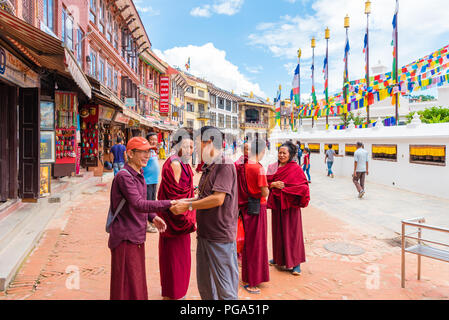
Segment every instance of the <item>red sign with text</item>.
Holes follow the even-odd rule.
[[[160,79],[160,107],[159,112],[162,114],[168,114],[169,112],[169,87],[170,89],[169,82],[169,77],[167,76],[161,76]]]

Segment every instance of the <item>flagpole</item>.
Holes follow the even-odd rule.
[[[365,3],[365,13],[367,16],[367,28],[366,32],[367,36],[366,59],[366,84],[367,92],[368,94],[368,89],[370,85],[370,74],[369,53],[369,16],[371,12],[371,1],[367,0]],[[370,122],[370,116],[369,103],[367,103],[367,119],[368,125]]]
[[[312,99],[313,101],[314,87],[314,74],[315,66],[314,61],[315,61],[314,57],[314,53],[316,45],[315,38],[313,37],[311,41],[312,53]],[[312,112],[312,129],[314,126],[314,115]]]
[[[347,90],[348,90],[347,86],[345,85],[348,81],[348,52],[346,49],[349,39],[348,34],[348,30],[350,26],[350,20],[349,15],[346,15],[345,19],[344,20],[344,26],[346,30],[346,35],[345,54],[345,63],[344,82],[343,94],[344,93],[345,106],[348,102],[348,94]],[[345,124],[347,120],[347,112],[348,111],[344,110],[344,114]]]
[[[395,38],[395,56],[396,60],[395,71],[395,76],[396,86],[398,86],[398,67],[399,63],[398,58],[398,12],[396,18]],[[396,123],[396,125],[399,125],[399,110],[398,112],[399,106],[399,91],[394,95],[396,96],[395,103]],[[396,0],[396,4],[398,8],[398,4],[399,0]]]
[[[299,97],[298,98],[298,111],[300,111],[301,99],[301,89],[300,80],[301,70],[300,66],[301,52],[302,54],[301,49],[298,49],[298,62],[299,70],[298,77],[299,89],[298,93]],[[300,112],[298,112],[299,116],[299,128],[301,125],[301,116]]]
[[[326,61],[325,80],[325,92],[326,104],[327,108],[329,108],[328,93],[328,77],[329,73],[328,72],[329,68],[329,64],[328,47],[330,36],[330,31],[328,27],[327,27],[325,31],[326,47]],[[329,121],[329,117],[326,111],[326,130],[328,129]]]

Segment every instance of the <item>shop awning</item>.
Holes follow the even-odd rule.
[[[91,99],[91,87],[87,78],[82,70],[79,66],[70,50],[64,47],[62,41],[48,34],[12,15],[3,10],[0,10],[0,34],[5,36],[7,40],[17,47],[20,51],[38,66],[48,69],[55,70],[61,74],[72,78],[86,95]]]

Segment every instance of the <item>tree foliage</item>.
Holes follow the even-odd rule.
[[[420,117],[421,121],[424,123],[430,124],[435,123],[445,123],[449,122],[449,108],[444,108],[440,106],[441,107],[434,107],[427,109],[423,111],[419,111],[417,112]],[[411,113],[407,115],[407,123],[411,123],[416,112],[411,112]]]

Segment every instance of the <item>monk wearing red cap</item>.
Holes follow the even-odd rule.
[[[148,163],[150,144],[144,137],[134,137],[128,143],[126,149],[128,160],[123,169],[118,172],[113,181],[111,191],[111,210],[115,213],[122,199],[126,201],[115,219],[110,226],[110,235],[108,245],[111,251],[111,277],[110,300],[148,300],[145,265],[145,252],[146,228],[148,219],[153,222],[159,232],[165,232],[166,224],[156,213],[170,209],[175,213],[176,200],[151,201],[146,199],[146,185],[142,168]]]

